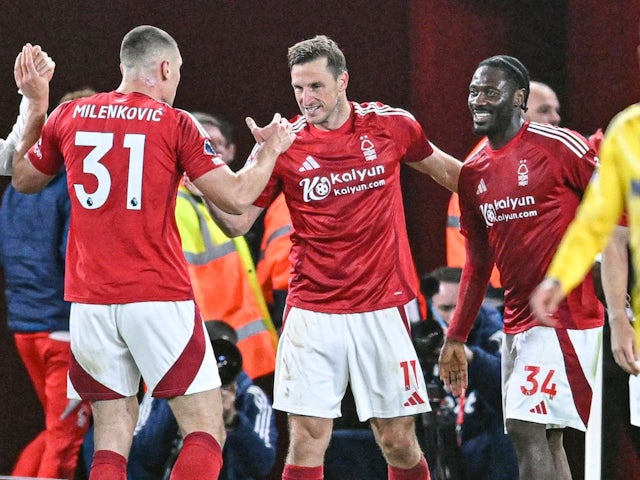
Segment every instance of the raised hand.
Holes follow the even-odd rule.
[[[39,75],[45,77],[50,82],[53,76],[56,64],[46,52],[42,50],[38,44],[33,47],[34,62]]]
[[[279,118],[278,122],[274,124],[275,119],[274,115],[274,121],[265,128],[267,133],[269,136],[265,139],[264,144],[274,149],[279,155],[289,148],[295,139],[296,135],[292,131],[291,125],[287,119]]]
[[[273,118],[269,124],[263,127],[258,127],[254,119],[246,116],[245,121],[255,140],[259,144],[264,143],[270,136],[279,131],[282,126],[284,126],[290,129],[290,125],[288,121],[282,117],[279,113],[275,113]]]
[[[41,76],[38,72],[34,59],[34,50],[36,57],[39,50],[39,46],[37,49],[30,44],[26,44],[16,58],[14,69],[14,76],[16,84],[22,93],[33,105],[45,110],[48,106],[49,94],[49,82],[47,75]]]
[[[276,113],[272,121],[268,126],[264,127],[258,127],[256,123],[252,117],[246,117],[245,121],[253,136],[256,142],[260,144],[264,142],[269,135],[267,134],[266,129],[276,121],[279,121],[281,115]]]

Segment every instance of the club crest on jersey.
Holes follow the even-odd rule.
[[[529,172],[528,168],[526,164],[526,159],[520,159],[519,166],[517,171],[518,183],[519,186],[527,186],[529,178]]]
[[[360,138],[361,142],[361,146],[360,146],[366,161],[372,161],[377,159],[377,153],[374,146],[373,142],[369,139],[367,135],[362,135]]]

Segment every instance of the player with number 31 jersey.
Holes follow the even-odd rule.
[[[66,300],[85,303],[126,303],[155,300],[178,301],[192,298],[191,288],[174,217],[176,195],[158,196],[158,190],[165,191],[168,184],[177,187],[184,171],[192,179],[225,164],[211,148],[205,133],[189,114],[141,93],[124,94],[114,91],[64,103],[52,113],[43,130],[41,142],[30,149],[29,158],[35,167],[43,173],[53,175],[66,163],[72,211],[69,239],[68,264],[76,267],[67,270]]]

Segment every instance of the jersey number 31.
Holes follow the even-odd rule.
[[[97,180],[97,187],[94,192],[88,194],[82,184],[73,184],[76,195],[81,205],[87,209],[96,209],[101,207],[107,200],[111,190],[111,175],[109,171],[101,162],[104,156],[113,148],[114,138],[114,133],[92,132],[86,132],[80,131],[76,133],[75,142],[76,146],[87,146],[94,147],[83,160],[83,172],[95,176]],[[129,163],[127,183],[127,197],[126,208],[130,210],[140,210],[142,205],[141,191],[142,187],[145,135],[139,134],[124,134],[123,147],[129,150]]]

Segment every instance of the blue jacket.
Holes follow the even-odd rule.
[[[227,437],[223,452],[224,465],[219,480],[248,480],[268,475],[275,465],[276,457],[277,431],[274,412],[269,399],[261,388],[253,384],[252,380],[242,371],[237,381],[238,385],[236,404],[239,422],[235,429],[227,431]]]
[[[276,455],[277,434],[275,415],[268,396],[242,371],[237,381],[238,385],[236,400],[238,423],[234,429],[227,431],[227,438],[223,451],[223,468],[219,480],[248,480],[267,475],[275,465]],[[140,405],[140,412],[128,461],[127,474],[128,480],[161,480],[172,462],[172,454],[181,444],[177,423],[167,401],[146,395]],[[86,466],[90,469],[93,453],[93,428],[84,439],[83,454]]]
[[[32,332],[69,330],[69,318],[70,304],[63,299],[64,291],[64,268],[70,212],[70,202],[67,189],[66,175],[62,172],[37,194],[21,194],[10,185],[6,188],[0,208],[0,265],[4,270],[6,285],[7,316],[9,330],[16,332]]]
[[[491,424],[503,425],[501,386],[501,347],[504,335],[502,318],[498,310],[482,305],[467,341],[467,345],[473,353],[473,360],[469,365],[468,377],[469,382],[466,394],[464,420],[461,433],[463,442],[487,430]]]

